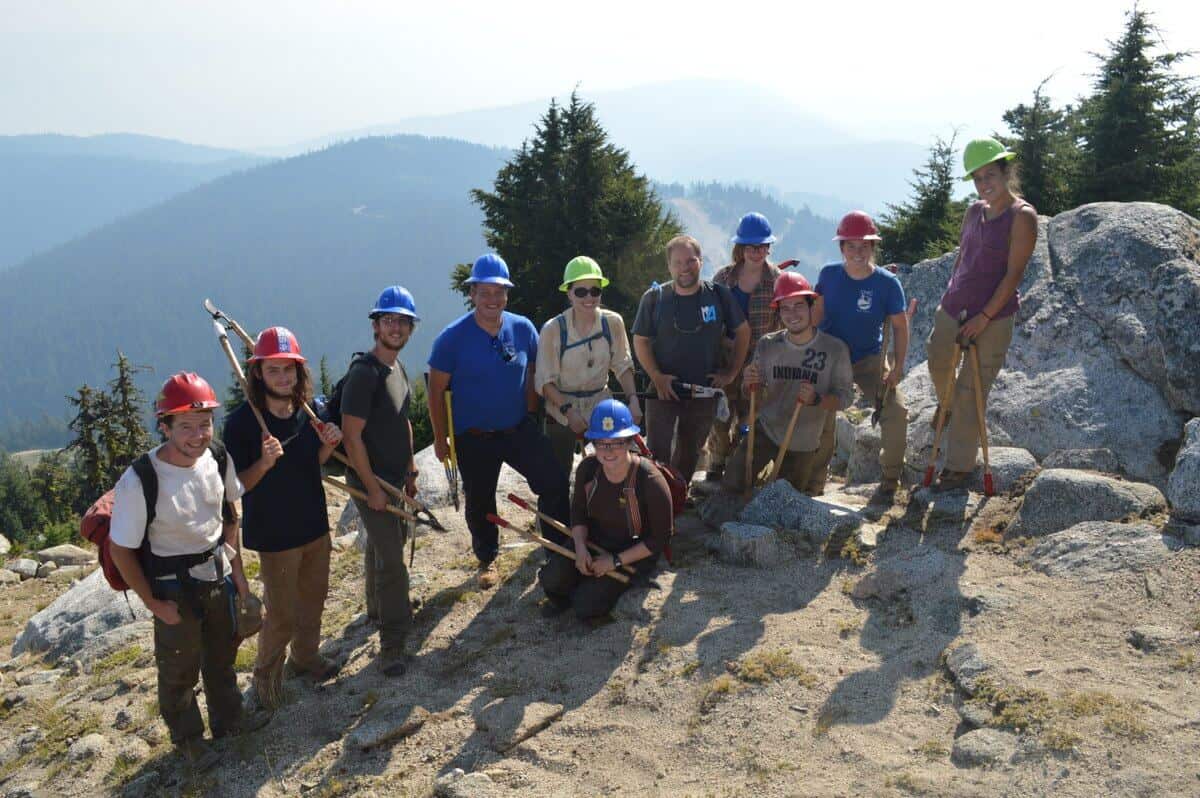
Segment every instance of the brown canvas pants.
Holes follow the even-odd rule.
[[[880,421],[881,447],[879,458],[883,480],[900,479],[903,471],[908,415],[903,396],[898,388],[890,391],[882,409]],[[821,439],[808,489],[812,495],[819,495],[823,492],[828,474],[828,468],[836,449],[836,414],[830,413],[822,430]],[[880,384],[881,370],[880,355],[871,355],[852,365],[853,380],[867,400],[871,413],[874,409],[874,401]]]
[[[237,645],[228,589],[224,581],[196,583],[195,590],[184,591],[176,580],[158,580],[154,585],[155,597],[177,602],[181,622],[171,626],[156,618],[154,622],[154,648],[157,671],[157,692],[160,712],[168,728],[172,742],[177,744],[203,736],[204,725],[195,694],[195,686],[202,675],[207,703],[210,728],[214,739],[235,732],[242,713],[242,698],[238,689],[234,667]]]
[[[806,486],[811,480],[812,469],[815,466],[817,451],[800,452],[790,451],[785,454],[779,477],[788,482],[799,491],[804,491]],[[745,465],[748,454],[748,435],[738,445],[729,459],[721,486],[726,490],[738,492],[745,490]],[[756,424],[755,435],[755,447],[752,466],[752,479],[756,479],[766,469],[769,475],[769,467],[777,455],[779,444],[772,441],[761,424]]]
[[[264,586],[265,619],[258,636],[258,648],[254,671],[255,684],[268,684],[272,674],[278,673],[289,644],[293,663],[299,670],[313,670],[320,666],[319,646],[322,614],[328,590],[331,544],[330,537],[326,534],[309,543],[285,551],[260,553],[260,576]]]
[[[951,413],[948,427],[945,431],[945,470],[969,472],[975,469],[979,440],[973,369],[969,354],[964,350],[961,360],[962,365],[952,386]],[[959,362],[954,361],[954,344],[958,331],[958,323],[939,306],[936,312],[934,325],[927,343],[928,370],[940,403],[944,399],[943,394]],[[988,394],[1000,370],[1004,365],[1014,329],[1015,316],[993,320],[975,340],[980,362],[980,377],[985,413]]]

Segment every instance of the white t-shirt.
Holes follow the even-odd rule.
[[[158,486],[155,517],[149,529],[151,551],[157,556],[173,556],[206,552],[216,546],[222,535],[222,483],[215,459],[208,450],[190,467],[179,467],[166,462],[159,457],[161,445],[150,452],[149,458],[157,474]],[[109,540],[126,548],[136,549],[140,547],[146,532],[146,509],[141,480],[130,466],[115,485]],[[238,478],[232,458],[226,458],[225,498],[234,502],[242,496],[244,489]],[[217,579],[216,563],[210,560],[188,570],[192,577],[208,581]]]

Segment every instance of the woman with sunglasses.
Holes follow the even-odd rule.
[[[766,217],[760,213],[750,212],[741,217],[736,233],[731,240],[733,244],[731,263],[716,273],[712,282],[727,285],[750,325],[749,352],[753,353],[758,340],[764,335],[781,328],[778,311],[773,303],[774,286],[781,270],[768,261],[771,245],[777,240]],[[743,396],[740,363],[738,375],[725,390],[730,400],[730,415],[726,420],[715,419],[708,441],[709,466],[705,477],[709,480],[721,480],[733,443],[731,432],[749,421],[749,400]],[[722,361],[726,366],[733,357],[733,341],[727,338],[723,342]]]
[[[640,432],[628,407],[615,399],[605,399],[593,409],[585,436],[594,444],[595,454],[584,459],[576,472],[571,508],[571,534],[576,560],[550,552],[538,575],[547,597],[542,613],[550,618],[572,607],[578,619],[593,622],[605,619],[629,584],[604,576],[614,570],[624,571],[634,582],[649,578],[673,530],[672,501],[666,480],[654,465],[630,450],[630,440]],[[604,553],[588,549],[591,543]]]
[[[564,474],[570,475],[577,441],[587,428],[592,409],[612,395],[608,387],[610,371],[617,378],[628,400],[634,423],[640,423],[642,412],[635,390],[633,367],[628,338],[622,317],[618,313],[600,307],[602,291],[609,283],[597,262],[588,256],[577,256],[566,265],[559,290],[567,294],[570,305],[564,312],[546,322],[540,331],[535,377],[535,387],[546,401],[547,417],[546,432],[553,445],[556,458]]]

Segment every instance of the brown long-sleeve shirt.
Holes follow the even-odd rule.
[[[586,457],[577,468],[571,512],[571,526],[587,526],[588,539],[610,552],[619,553],[641,541],[655,554],[660,554],[668,541],[673,528],[672,502],[669,488],[665,479],[653,464],[634,454],[640,472],[634,483],[642,519],[641,536],[634,540],[623,493],[624,481],[617,483],[610,482],[595,456]],[[595,484],[594,491],[588,496],[594,478]]]

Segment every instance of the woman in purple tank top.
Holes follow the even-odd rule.
[[[1010,161],[1017,156],[992,138],[970,141],[964,152],[965,180],[973,180],[979,199],[969,207],[963,219],[959,252],[947,288],[936,311],[934,326],[927,344],[929,371],[940,403],[958,365],[954,357],[955,340],[977,346],[984,404],[991,386],[1005,361],[1019,304],[1018,288],[1036,243],[1038,227],[1037,211],[1020,197],[1015,165]],[[965,484],[975,468],[979,438],[972,368],[968,360],[951,388],[953,392],[945,444],[946,458],[938,486],[948,490]]]

